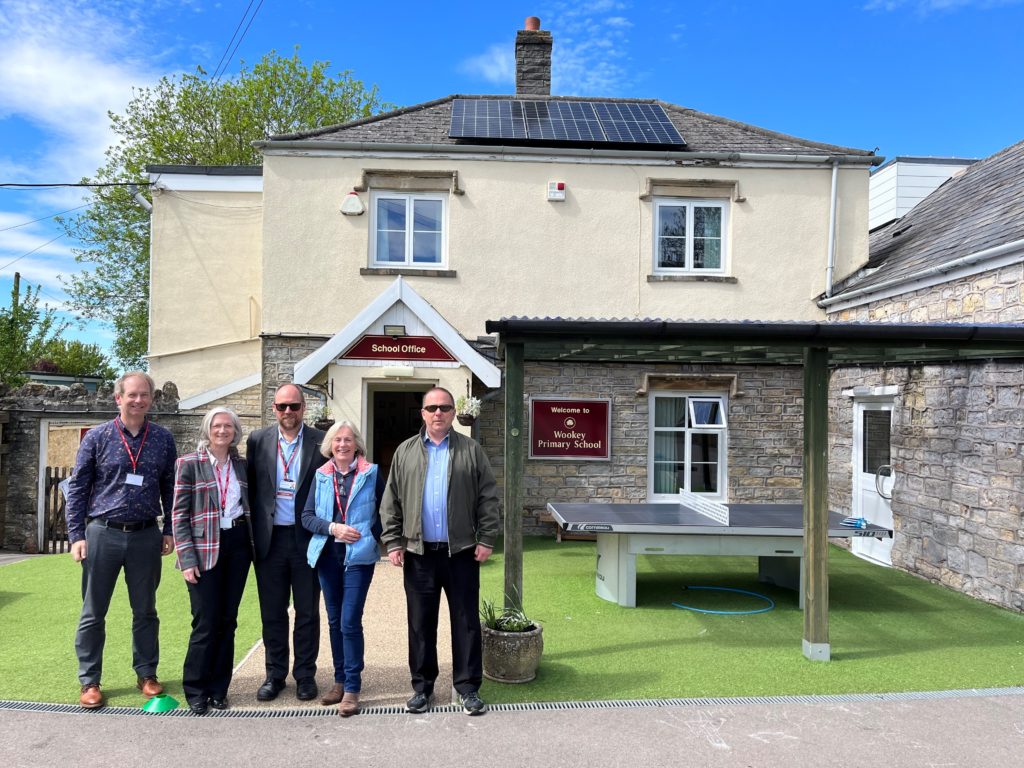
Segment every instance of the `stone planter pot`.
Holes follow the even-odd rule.
[[[490,680],[506,683],[525,683],[534,679],[540,662],[543,650],[543,627],[538,623],[534,629],[524,632],[508,632],[495,630],[482,625],[482,641],[483,675]]]
[[[471,426],[475,423],[476,417],[466,414],[458,414],[456,418],[461,425],[466,426]]]

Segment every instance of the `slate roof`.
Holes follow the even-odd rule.
[[[611,102],[660,104],[683,137],[687,147],[679,154],[707,152],[732,152],[782,154],[818,154],[875,157],[872,151],[855,149],[802,139],[653,99],[609,99],[530,96],[531,100]],[[343,124],[302,132],[271,137],[270,142],[308,141],[317,142],[358,142],[387,144],[458,145],[474,144],[473,140],[448,138],[453,99],[508,99],[514,97],[450,95],[446,97]]]
[[[869,241],[869,261],[862,269],[876,269],[865,277],[849,276],[833,294],[838,297],[845,290],[862,289],[895,279],[905,278],[930,267],[1024,238],[1024,140],[970,166],[960,175],[949,179],[902,217],[872,232]]]

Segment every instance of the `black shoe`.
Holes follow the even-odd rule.
[[[432,694],[417,692],[407,701],[406,708],[406,712],[418,714],[427,712],[431,707],[433,698]]]
[[[230,707],[227,695],[220,697],[213,696],[209,700],[209,705],[216,710],[226,710]]]
[[[285,687],[285,681],[268,677],[260,687],[257,692],[256,697],[258,701],[273,701]]]
[[[316,698],[319,693],[318,687],[314,678],[304,678],[297,681],[296,686],[296,695],[299,700],[304,701],[308,701]]]
[[[486,706],[476,691],[472,691],[461,696],[462,704],[464,713],[471,716],[483,714],[486,710]]]
[[[206,715],[208,711],[208,700],[204,698],[202,699],[198,699],[188,702],[191,712],[198,716]]]

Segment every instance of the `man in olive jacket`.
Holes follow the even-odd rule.
[[[480,715],[486,707],[478,695],[482,679],[481,633],[478,610],[480,566],[491,554],[497,538],[500,520],[496,481],[483,449],[473,440],[453,430],[454,399],[449,391],[436,386],[424,395],[421,413],[425,427],[415,436],[402,443],[395,453],[380,509],[383,525],[382,540],[392,564],[403,568],[408,620],[409,662],[414,694],[407,704],[408,712],[421,713],[430,709],[438,667],[436,643],[440,597],[443,589],[449,606],[452,641],[453,685],[460,695],[465,714]]]

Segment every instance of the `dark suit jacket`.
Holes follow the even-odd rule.
[[[248,487],[256,560],[264,559],[269,551],[274,522],[279,427],[276,423],[270,426],[250,433],[247,439],[247,463]],[[301,524],[301,515],[316,470],[324,461],[319,449],[325,433],[305,424],[302,431],[301,463],[297,477],[294,530],[299,551],[305,553],[311,534]]]

